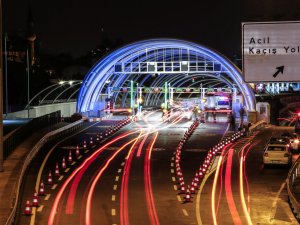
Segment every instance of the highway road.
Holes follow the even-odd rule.
[[[292,214],[287,202],[287,196],[284,184],[289,167],[264,167],[262,163],[263,147],[270,136],[280,134],[281,130],[269,127],[255,133],[249,137],[239,138],[219,149],[217,156],[212,158],[205,176],[198,183],[196,193],[191,195],[191,200],[184,194],[179,194],[181,186],[191,187],[196,175],[203,166],[204,161],[218,143],[232,136],[234,132],[228,130],[227,123],[204,123],[196,124],[186,118],[184,113],[175,114],[169,121],[163,121],[160,112],[151,112],[146,114],[136,122],[131,122],[121,125],[126,119],[119,118],[93,123],[88,123],[85,130],[75,135],[45,147],[44,151],[36,157],[28,171],[22,190],[17,224],[25,225],[32,224],[61,224],[66,225],[70,224],[137,225],[150,225],[217,224],[298,224]],[[38,197],[38,207],[32,207],[32,215],[24,215],[25,204],[27,200],[32,201],[34,191],[39,191],[41,181],[45,182],[45,194]],[[47,184],[50,169],[52,174],[53,184]],[[111,134],[107,133],[114,126],[120,126]],[[56,163],[59,168],[59,174],[55,175]],[[66,168],[62,168],[63,157],[66,162]],[[70,151],[72,155],[72,161],[68,162]],[[85,139],[87,143],[87,147],[82,146]],[[178,176],[179,167],[182,175]],[[99,141],[95,139],[102,136]],[[92,137],[93,143],[89,144]],[[183,179],[184,185],[180,184]]]

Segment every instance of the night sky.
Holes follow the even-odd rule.
[[[35,26],[35,30],[44,52],[53,54],[68,53],[76,57],[84,54],[99,44],[102,27],[112,39],[122,39],[124,43],[128,43],[149,38],[166,37],[184,39],[211,47],[232,58],[233,54],[241,54],[241,22],[246,21],[295,20],[300,20],[300,0],[230,0],[214,1],[210,0],[184,1],[155,0],[141,1],[87,0],[53,0],[49,1],[37,0],[30,0],[31,4]],[[28,0],[3,0],[5,29],[9,32],[15,32],[26,28],[28,9]]]

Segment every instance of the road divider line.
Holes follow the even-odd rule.
[[[113,188],[113,190],[117,190],[117,185],[114,185]]]
[[[111,212],[112,216],[115,216],[116,214],[116,209],[112,209]]]
[[[174,173],[174,169],[171,169],[171,173]]]
[[[189,215],[186,209],[182,209],[183,213],[185,216],[189,216]]]
[[[60,176],[58,180],[61,181],[62,180],[64,176],[62,176],[64,175]]]
[[[50,188],[53,190],[55,190],[57,186],[57,184],[55,184]]]
[[[30,225],[34,225],[35,224],[35,220],[36,208],[34,207],[33,206],[32,210],[31,214],[32,212],[31,218]]]
[[[115,201],[116,199],[116,195],[112,195],[112,201]]]
[[[121,166],[124,166],[125,164],[125,162],[123,162],[122,161]]]
[[[172,177],[172,181],[175,182],[176,182],[176,178],[174,177]]]
[[[76,163],[76,161],[75,161],[70,165],[75,165]]]
[[[175,191],[179,190],[177,189],[177,185],[175,185],[173,186]]]
[[[174,167],[174,163],[171,163],[171,167]]]
[[[79,159],[83,158],[82,157],[82,155],[80,155],[76,158]]]
[[[120,169],[119,168],[118,173],[121,173],[122,171],[122,169]]]
[[[174,157],[172,157],[171,159],[173,162],[174,158]]]
[[[71,168],[66,168],[64,172],[68,172],[70,169]]]
[[[37,212],[41,212],[43,210],[44,206],[45,205],[42,205],[38,207]]]
[[[116,176],[115,181],[118,182],[119,178],[119,176]]]
[[[46,201],[50,198],[51,194],[47,194],[44,199]]]
[[[181,198],[178,194],[177,196],[177,200],[180,202],[182,202]]]
[[[88,153],[89,151],[90,150],[85,150],[84,153]]]

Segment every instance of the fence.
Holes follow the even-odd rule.
[[[292,167],[289,172],[288,177],[286,181],[287,185],[287,189],[290,205],[294,214],[298,221],[300,221],[300,204],[298,200],[295,195],[295,189],[296,179],[298,184],[299,182],[300,176],[299,177],[300,167],[300,158],[298,158]]]
[[[31,120],[27,123],[21,126],[7,135],[3,138],[3,150],[4,148],[3,158],[6,159],[17,146],[23,141],[31,135],[32,135],[32,133],[37,131],[44,127],[52,125],[57,123],[60,122],[61,117],[61,113],[60,111],[56,111],[56,112],[51,113]]]
[[[26,157],[26,158],[22,167],[17,181],[15,187],[13,191],[13,200],[11,205],[11,209],[9,217],[5,225],[12,225],[14,222],[15,217],[17,209],[19,198],[19,194],[21,186],[25,173],[33,158],[39,153],[43,146],[44,146],[50,141],[57,139],[75,132],[83,126],[83,122],[84,121],[80,120],[73,123],[58,129],[47,134],[36,144]]]

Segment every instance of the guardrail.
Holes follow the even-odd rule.
[[[288,195],[291,208],[294,214],[298,221],[299,223],[300,219],[300,204],[295,196],[294,191],[294,184],[296,180],[299,176],[300,168],[300,158],[298,158],[290,170],[288,176],[287,181],[286,179],[287,189]]]
[[[26,158],[20,172],[19,177],[16,184],[14,188],[13,199],[11,206],[11,211],[9,216],[5,225],[12,225],[14,222],[15,217],[18,204],[20,188],[26,171],[32,160],[44,145],[48,142],[64,135],[66,135],[73,132],[77,130],[83,126],[83,120],[80,120],[66,126],[50,132],[48,133],[41,139],[39,141],[32,149],[26,157]]]
[[[4,151],[3,156],[5,160],[17,146],[34,132],[35,132],[40,129],[47,126],[56,124],[56,123],[60,122],[61,118],[61,114],[60,110],[55,112],[51,113],[31,120],[27,123],[19,127],[7,135],[3,138],[3,147]]]
[[[257,130],[258,129],[259,129],[267,124],[267,123],[264,119],[254,124],[249,127],[249,132],[251,135],[252,132]]]

